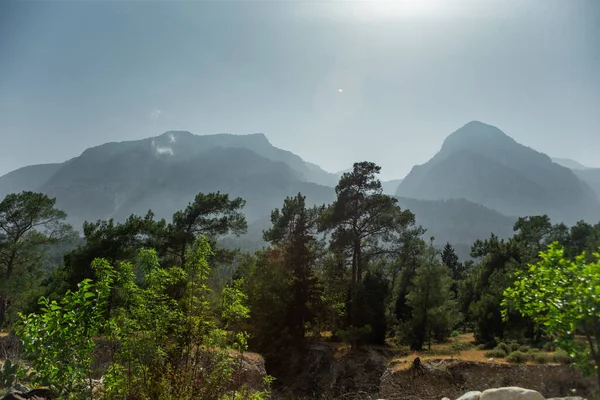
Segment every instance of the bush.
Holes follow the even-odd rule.
[[[525,345],[523,345],[518,348],[518,351],[525,353],[529,352],[531,348],[532,347]]]
[[[508,343],[509,349],[509,353],[512,352],[518,351],[520,347],[521,347],[519,343],[515,341]]]
[[[494,344],[492,343],[484,343],[476,346],[476,349],[479,350],[489,350],[494,348]]]
[[[553,362],[563,364],[569,364],[572,362],[572,358],[563,350],[557,350],[552,356],[552,358]]]
[[[547,352],[554,352],[556,351],[556,347],[555,343],[551,342],[546,342],[542,347],[543,350]]]
[[[530,355],[525,353],[518,350],[514,351],[507,356],[506,358],[507,362],[520,364],[521,363],[525,363],[531,359]]]
[[[490,357],[497,358],[504,358],[508,355],[507,354],[503,349],[497,347],[497,348],[494,349],[490,351],[485,352],[484,355],[485,357],[490,358]]]
[[[536,348],[530,348],[528,352],[531,353],[539,353],[540,351],[540,349]]]
[[[540,352],[538,352],[532,355],[533,359],[533,361],[539,364],[545,364],[551,361],[552,360],[552,356],[546,353]]]
[[[505,355],[510,353],[511,351],[509,347],[505,342],[500,342],[495,348],[495,349],[502,350],[505,354]]]
[[[451,344],[451,346],[452,350],[456,352],[464,351],[473,348],[474,345],[472,343],[466,342],[462,342],[456,341]]]

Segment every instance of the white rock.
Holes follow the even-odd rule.
[[[480,400],[481,391],[469,391],[458,398],[457,400]]]
[[[501,388],[489,389],[482,392],[478,400],[545,400],[543,396],[538,392],[536,391],[518,387],[503,387]]]
[[[451,400],[447,397],[444,397],[440,400]]]

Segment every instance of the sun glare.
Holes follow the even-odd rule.
[[[441,0],[366,0],[359,3],[365,12],[375,17],[409,17],[433,15],[441,6]]]

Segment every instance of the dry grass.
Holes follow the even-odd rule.
[[[392,360],[392,368],[396,371],[410,368],[413,360],[418,356],[423,363],[429,360],[455,360],[485,362],[490,362],[506,364],[507,362],[502,359],[495,359],[491,360],[483,354],[487,351],[475,349],[473,333],[468,333],[450,339],[450,341],[445,343],[432,343],[431,349],[426,349],[422,351],[407,351],[406,356],[397,357]],[[465,350],[456,350],[452,345],[456,343],[467,344],[472,344],[472,348]]]

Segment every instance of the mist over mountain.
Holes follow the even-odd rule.
[[[551,158],[553,162],[573,170],[587,170],[592,168],[585,166],[577,161],[571,159],[565,158]]]
[[[518,143],[496,127],[473,120],[447,137],[438,153],[425,164],[415,166],[401,184],[396,192],[398,196],[427,200],[438,200],[463,198],[495,210],[506,215],[517,216],[547,214],[554,220],[569,223],[573,223],[581,219],[595,221],[600,217],[600,202],[588,184],[584,183],[569,169],[555,163],[546,155]]]
[[[270,212],[282,205],[284,198],[302,192],[310,205],[329,203],[335,199],[334,187],[343,172],[329,173],[291,152],[274,147],[263,134],[240,135],[220,134],[199,136],[185,131],[169,131],[159,136],[141,140],[109,143],[87,149],[81,155],[63,163],[35,165],[16,170],[0,178],[0,196],[24,190],[40,191],[57,199],[57,206],[68,213],[70,221],[78,230],[84,221],[113,218],[121,222],[132,214],[144,215],[150,208],[157,217],[169,219],[175,211],[183,209],[196,194],[220,191],[247,201],[244,211],[249,223],[248,233],[228,244],[253,249],[262,247],[262,231],[270,226]],[[399,206],[413,211],[419,224],[427,229],[426,237],[434,236],[438,245],[448,242],[466,248],[477,239],[488,237],[492,232],[501,237],[510,237],[516,216],[548,214],[556,221],[572,222],[581,219],[597,222],[600,206],[591,186],[600,194],[600,170],[592,169],[572,171],[555,163],[547,156],[519,144],[496,128],[479,122],[471,122],[447,137],[440,151],[424,165],[414,167],[406,178],[382,182],[383,193],[399,196]]]
[[[572,170],[579,178],[581,180],[591,187],[594,192],[600,201],[600,168],[591,168],[583,170]]]
[[[134,141],[107,144],[87,149],[79,156],[65,163],[29,167],[9,173],[0,179],[0,195],[22,190],[36,190],[57,198],[57,206],[68,212],[70,222],[79,227],[83,221],[113,218],[123,221],[129,214],[144,214],[151,208],[158,217],[170,218],[174,212],[185,207],[197,193],[219,191],[242,197],[248,201],[245,210],[249,222],[265,215],[273,208],[280,206],[284,198],[302,192],[309,202],[322,203],[333,200],[333,190],[314,182],[327,182],[332,176],[315,165],[307,165],[296,154],[273,147],[263,134],[243,135],[222,134],[199,136],[186,132],[171,131],[157,137]]]

